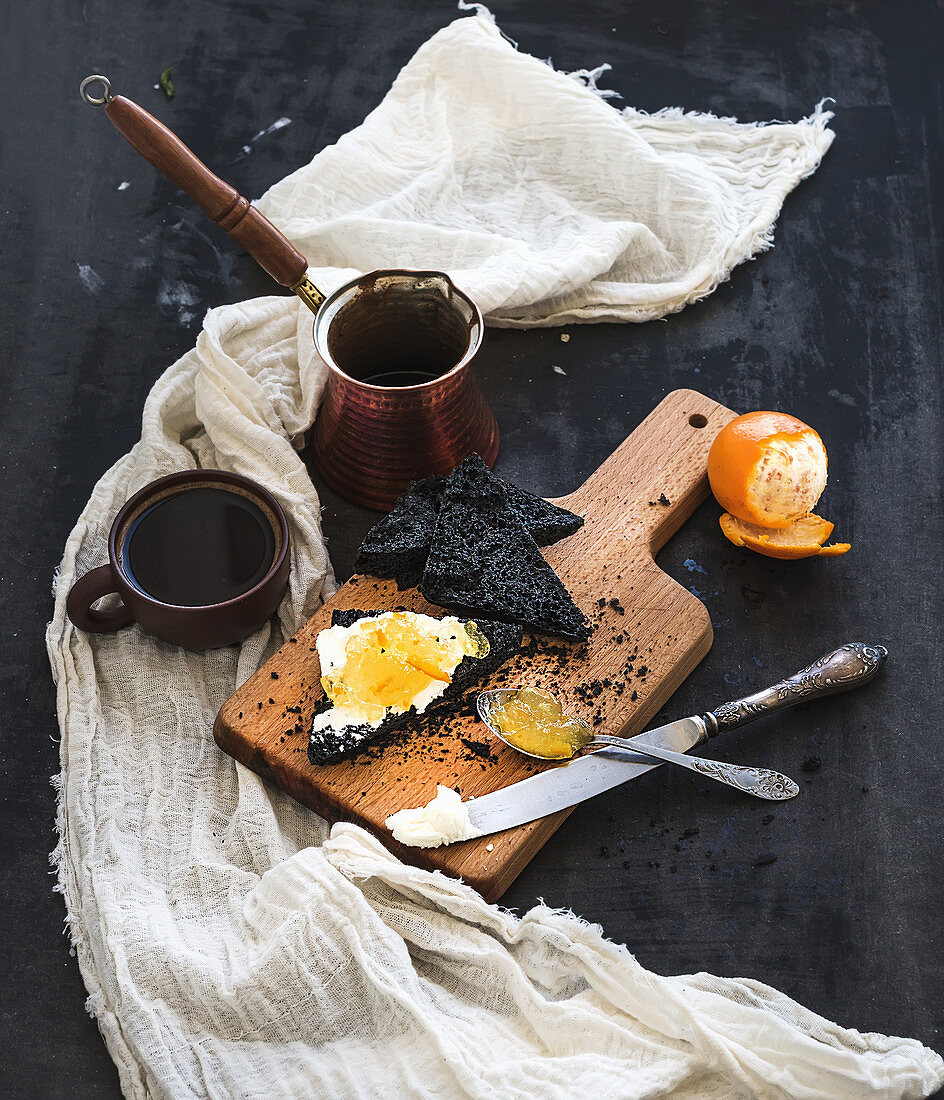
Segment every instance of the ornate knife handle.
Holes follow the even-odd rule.
[[[885,646],[853,642],[842,646],[786,679],[769,688],[732,702],[728,702],[701,716],[709,738],[717,735],[721,730],[732,729],[778,710],[786,709],[802,701],[850,690],[868,682],[879,672],[888,655]]]

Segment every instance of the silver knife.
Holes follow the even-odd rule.
[[[790,677],[765,690],[722,705],[704,715],[684,718],[638,735],[633,739],[684,753],[722,732],[795,704],[852,689],[870,681],[879,671],[888,655],[885,646],[853,642],[842,646]],[[499,832],[557,812],[631,780],[662,764],[622,750],[606,748],[465,803],[472,825],[484,834]]]

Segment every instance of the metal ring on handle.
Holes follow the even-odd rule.
[[[110,81],[105,76],[96,74],[88,76],[81,81],[80,86],[80,94],[85,101],[90,104],[96,106],[103,106],[114,98],[112,93]],[[97,82],[103,86],[103,95],[99,98],[90,94],[87,89]]]

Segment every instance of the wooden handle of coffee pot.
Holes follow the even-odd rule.
[[[123,96],[112,94],[109,82],[104,77],[94,76],[82,81],[81,93],[86,102],[105,108],[105,112],[115,127],[146,160],[198,203],[202,209],[265,269],[280,284],[295,290],[301,282],[306,282],[307,260],[274,225],[231,186],[210,171],[190,149],[165,126],[140,106]],[[94,97],[89,89],[97,83],[104,89],[102,97]]]

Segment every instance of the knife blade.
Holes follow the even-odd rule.
[[[568,808],[646,773],[662,763],[616,748],[597,751],[465,803],[472,825],[484,835],[505,830]],[[704,722],[698,717],[688,717],[638,735],[633,740],[681,752],[685,752],[708,739]]]

